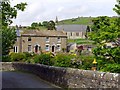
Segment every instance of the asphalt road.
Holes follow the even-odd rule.
[[[54,88],[52,89],[57,88],[59,88],[41,79],[37,76],[29,73],[21,72],[13,72],[7,71],[5,72],[6,71],[2,72],[2,88]]]

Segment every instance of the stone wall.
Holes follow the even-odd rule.
[[[59,67],[50,66],[38,64],[34,64],[20,63],[3,62],[1,62],[2,64],[2,66],[1,70],[8,71],[16,70],[25,71],[33,73],[37,75],[41,78],[54,84],[64,88],[111,88],[113,89],[109,89],[112,90],[114,89],[112,88],[116,88],[113,90],[115,90],[118,88],[120,88],[120,74],[114,73],[100,72],[96,71],[84,70],[69,68],[65,68]]]

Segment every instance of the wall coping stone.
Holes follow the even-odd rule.
[[[28,63],[14,62],[0,62],[1,65],[2,63],[2,68],[0,68],[0,71],[10,71],[19,70],[24,71],[31,72],[37,75],[41,78],[46,80],[52,83],[61,87],[68,88],[120,88],[120,74],[118,73],[101,72],[98,71],[84,70],[72,68],[68,68],[52,66],[49,66],[41,64],[32,64]]]

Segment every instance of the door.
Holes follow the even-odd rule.
[[[38,53],[38,45],[36,45],[35,48],[35,53]]]
[[[52,46],[52,52],[56,51],[55,50],[55,46]]]

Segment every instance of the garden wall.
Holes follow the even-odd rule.
[[[0,62],[2,63],[2,67],[1,70],[7,71],[11,71],[16,70],[25,71],[33,73],[37,75],[41,78],[58,86],[65,88],[113,88],[110,90],[116,90],[118,88],[120,88],[120,74],[114,73],[100,72],[96,71],[84,70],[69,68],[65,68],[52,66],[48,66],[39,64],[34,64],[20,63],[4,62]],[[113,89],[114,87],[115,89]]]

